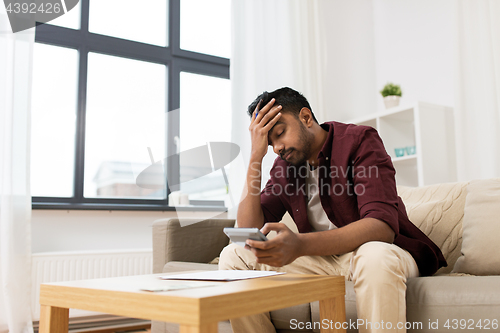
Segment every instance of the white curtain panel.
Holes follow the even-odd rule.
[[[248,128],[250,121],[246,108],[260,93],[288,86],[300,92],[308,99],[317,118],[320,123],[327,120],[323,105],[324,70],[326,61],[325,34],[320,17],[321,1],[317,0],[232,0],[232,43],[231,66],[232,102],[232,142],[239,145],[246,167],[232,168],[230,176],[230,184],[239,184],[231,189],[235,193],[242,193],[251,146]],[[271,150],[264,160],[262,186],[267,180],[268,172],[276,156]]]
[[[30,114],[32,59],[34,37],[34,28],[26,31],[13,34],[2,2],[0,6],[0,333],[8,332],[12,333],[33,332],[31,313],[31,228],[30,224],[31,216],[31,202],[29,176]]]
[[[482,178],[500,177],[500,0],[459,0],[457,4],[457,52],[456,107],[456,114],[458,173],[459,180],[466,180]]]

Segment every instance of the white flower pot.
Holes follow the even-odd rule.
[[[392,96],[388,96],[384,97],[384,102],[385,106],[387,109],[398,106],[399,105],[400,97],[401,96],[397,96],[391,95]]]

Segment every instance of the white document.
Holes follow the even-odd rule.
[[[262,271],[240,270],[218,270],[216,271],[209,271],[190,273],[167,275],[160,277],[163,279],[184,280],[227,281],[231,281],[247,279],[271,276],[285,274],[284,272]]]

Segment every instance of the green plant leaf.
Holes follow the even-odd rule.
[[[390,96],[402,96],[402,92],[400,86],[392,83],[387,83],[384,87],[380,92],[383,97]]]

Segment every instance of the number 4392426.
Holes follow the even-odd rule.
[[[49,14],[56,13],[56,14],[60,13],[62,9],[60,3],[54,3],[56,4],[48,3],[41,3],[39,6],[35,3],[9,3],[6,8],[7,13],[12,13],[16,14],[23,13],[31,13],[29,14],[44,13]]]
[[[455,330],[459,328],[463,330],[464,329],[468,329],[472,330],[476,329],[482,329],[486,330],[493,329],[498,329],[499,325],[497,319],[489,320],[491,319],[487,319],[481,320],[480,318],[477,322],[472,319],[465,320],[467,319],[448,319],[443,326],[448,329],[452,329]]]

